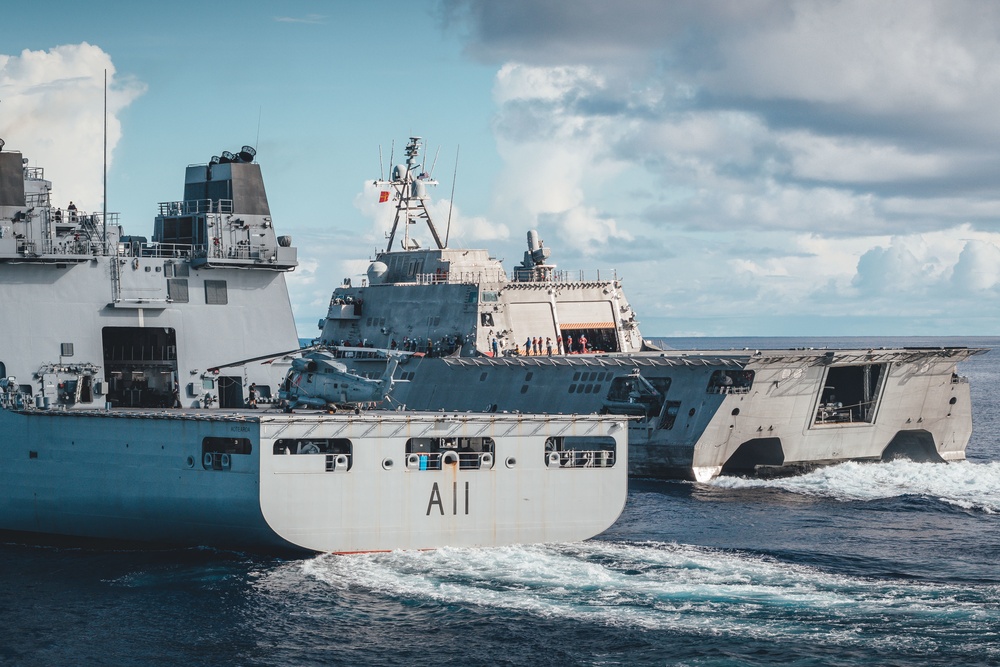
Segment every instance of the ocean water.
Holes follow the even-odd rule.
[[[0,664],[21,665],[443,665],[1000,665],[1000,352],[972,358],[960,368],[972,381],[975,432],[965,462],[952,464],[842,464],[797,477],[774,480],[723,479],[710,483],[634,480],[622,518],[602,536],[582,543],[484,549],[282,559],[205,549],[121,550],[43,546],[18,542],[0,543]],[[999,346],[996,339],[666,339],[671,347],[884,346],[893,344]]]

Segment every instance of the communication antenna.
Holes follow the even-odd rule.
[[[382,151],[381,144],[379,144],[379,152],[380,174],[380,180],[384,181],[384,167]]]
[[[259,138],[261,122],[262,109],[262,105],[259,106],[258,120],[257,133],[254,146],[254,150],[256,151],[259,145]]]
[[[430,169],[427,175],[433,180],[433,173],[440,151],[440,145],[436,151],[435,156]]]
[[[456,155],[455,168],[453,178],[453,183],[450,200],[448,219],[446,229],[445,247],[447,247],[450,234],[450,228],[454,203],[454,199],[455,187],[457,179],[457,173],[460,145],[456,149]]]
[[[103,178],[103,207],[102,211],[103,239],[104,253],[108,255],[107,212],[107,70],[105,67],[104,74],[104,139],[103,137],[104,149]]]

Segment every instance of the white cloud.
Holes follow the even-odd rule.
[[[981,2],[912,0],[814,2],[774,0],[711,3],[622,0],[613,16],[598,0],[569,3],[513,0],[502,7],[456,0],[473,28],[469,51],[497,62],[495,135],[505,168],[497,184],[493,215],[518,230],[535,224],[575,260],[614,253],[616,265],[629,280],[641,318],[672,314],[711,317],[723,312],[800,315],[886,313],[922,319],[928,310],[916,296],[933,297],[940,311],[979,317],[974,294],[997,288],[997,225],[1000,221],[1000,136],[993,111],[1000,105],[1000,7]],[[635,287],[654,269],[659,275],[653,287]]]
[[[56,189],[53,194],[56,204],[64,206],[72,199],[83,210],[98,210],[103,206],[102,173],[104,142],[104,76],[107,71],[107,138],[109,163],[113,160],[114,149],[121,137],[121,124],[117,115],[144,91],[143,85],[130,79],[118,77],[110,56],[97,46],[82,43],[56,47],[46,51],[23,51],[19,56],[0,55],[0,136],[6,140],[5,150],[26,149],[25,155],[33,166],[45,167],[47,179],[54,182]]]
[[[890,143],[842,137],[820,136],[805,132],[792,132],[776,136],[777,145],[787,149],[791,155],[792,174],[798,178],[843,183],[880,183],[911,179],[930,178],[946,172],[951,165],[951,161],[943,154],[920,154]]]
[[[973,240],[967,240],[952,273],[952,283],[957,289],[977,292],[996,289],[1000,284],[1000,234],[993,241]]]

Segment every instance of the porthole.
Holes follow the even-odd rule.
[[[738,416],[740,413],[740,409],[738,408],[734,408],[732,411],[732,416]]]
[[[510,468],[514,468],[515,467],[517,462],[515,457],[508,457],[505,462],[506,467]]]
[[[692,407],[689,411],[689,417],[693,417],[695,414],[696,410],[693,408]]]
[[[957,401],[957,397],[951,397],[950,401],[949,399],[949,404],[951,405],[955,405]]]

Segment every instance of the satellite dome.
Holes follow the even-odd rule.
[[[378,261],[374,261],[369,267],[367,271],[368,280],[370,285],[380,284],[388,271],[388,267],[384,262]]]

